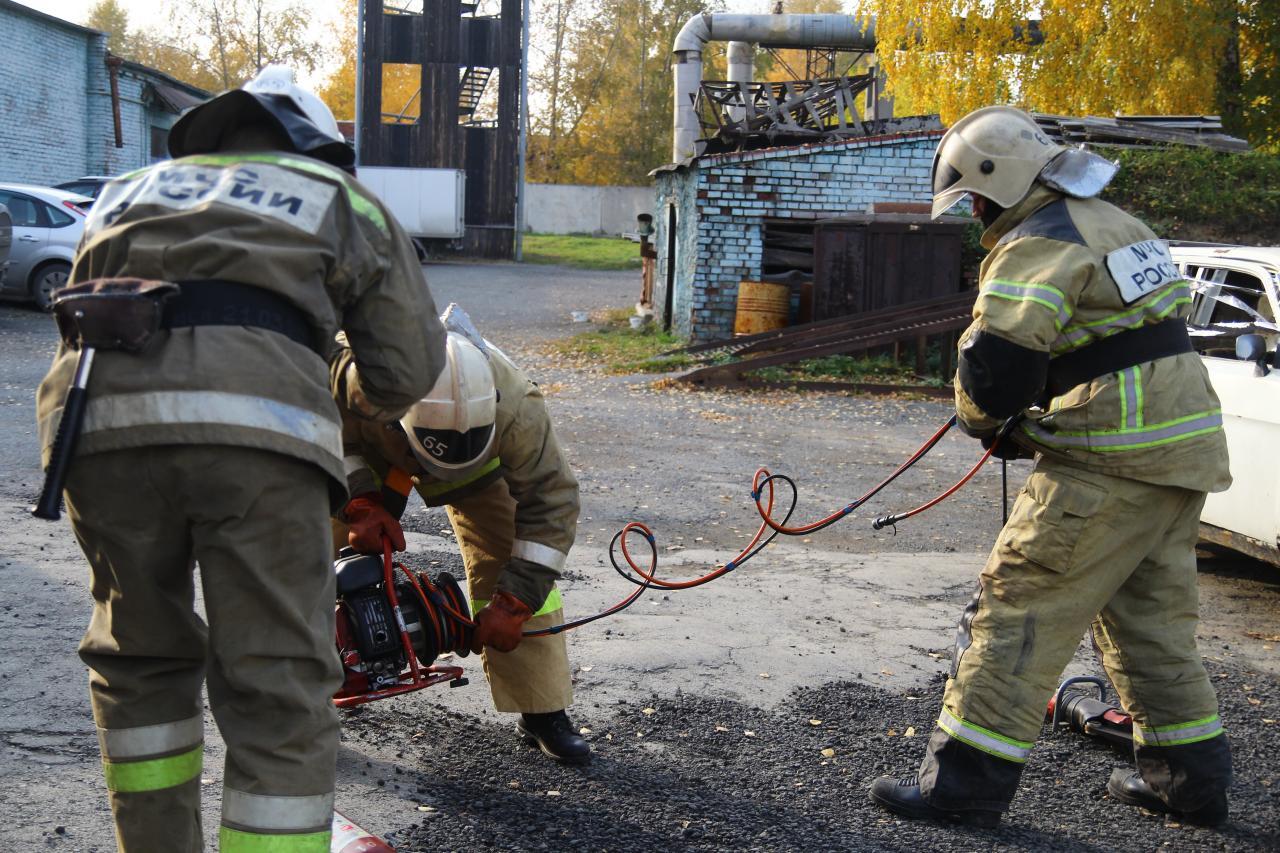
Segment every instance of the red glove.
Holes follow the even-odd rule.
[[[343,509],[343,517],[349,526],[348,545],[362,553],[383,554],[383,536],[389,538],[395,551],[404,551],[407,547],[400,523],[383,507],[381,496],[375,492],[368,492],[352,498]]]
[[[532,616],[532,610],[516,597],[501,590],[495,592],[491,601],[474,616],[475,628],[470,650],[479,654],[484,646],[489,646],[500,652],[509,652],[515,649],[521,641],[523,626]]]

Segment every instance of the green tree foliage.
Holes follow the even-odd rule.
[[[1222,153],[1200,148],[1174,147],[1162,150],[1132,150],[1119,152],[1120,170],[1103,196],[1146,221],[1163,236],[1191,239],[1210,239],[1228,242],[1264,242],[1270,246],[1280,239],[1280,156],[1258,152],[1243,154]]]
[[[129,56],[133,51],[133,34],[129,27],[128,15],[126,10],[120,6],[117,0],[99,0],[90,10],[85,26],[108,33],[108,49],[111,53],[121,56]]]
[[[642,185],[648,182],[647,173],[670,159],[672,108],[672,45],[679,30],[691,16],[708,9],[702,0],[608,0],[592,5],[579,0],[560,0],[559,10],[551,9],[550,26],[540,26],[540,40],[548,31],[552,36],[542,70],[530,78],[533,102],[538,108],[530,122],[529,180],[559,183]],[[704,54],[704,77],[723,75],[723,51],[713,49]]]
[[[994,103],[1012,103],[1043,112],[1067,114],[1222,114],[1230,130],[1247,133],[1257,143],[1275,139],[1280,121],[1276,69],[1280,59],[1280,0],[952,0],[873,0],[879,58],[887,70],[892,90],[905,92],[916,105],[937,111],[949,123],[975,108]],[[1026,20],[1040,18],[1043,44],[1031,44]]]
[[[162,0],[157,5],[155,17],[165,23],[131,30],[126,12],[113,0],[100,0],[90,13],[90,25],[112,32],[111,50],[126,58],[145,64],[186,82],[216,92],[240,86],[263,66],[274,63],[286,64],[300,71],[313,71],[321,54],[320,46],[307,32],[311,16],[304,3],[281,0]]]

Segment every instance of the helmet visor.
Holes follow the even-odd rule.
[[[419,427],[413,427],[414,435],[426,454],[418,453],[420,460],[425,465],[453,469],[465,466],[478,460],[487,451],[494,428],[494,424],[491,423],[462,432],[445,429],[430,429]]]
[[[932,183],[933,201],[931,211],[931,217],[936,218],[960,202],[966,195],[968,190],[955,186],[960,183],[963,177],[962,173],[946,161],[935,155],[932,173]]]

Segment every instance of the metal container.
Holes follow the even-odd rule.
[[[734,335],[747,335],[779,329],[788,325],[790,306],[790,286],[783,284],[744,280],[739,283],[734,326]]]

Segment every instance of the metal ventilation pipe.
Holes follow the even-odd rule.
[[[730,41],[730,80],[751,80],[750,44],[763,44],[773,47],[796,48],[824,46],[870,51],[875,49],[874,18],[834,14],[810,15],[753,15],[702,13],[688,20],[677,36],[674,45],[674,115],[673,162],[695,156],[699,128],[693,102],[702,79],[702,52],[709,41]],[[734,42],[745,42],[747,50],[734,50]]]
[[[729,41],[727,48],[727,59],[728,81],[734,83],[750,83],[754,78],[753,62],[755,49],[751,43],[740,41]],[[731,112],[733,120],[739,121],[745,118],[745,107],[734,107]]]

